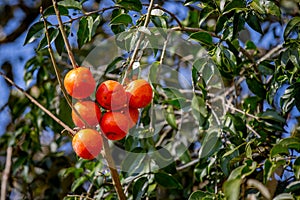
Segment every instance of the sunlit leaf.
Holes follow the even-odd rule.
[[[295,28],[299,26],[300,22],[300,17],[293,17],[287,24],[285,29],[284,31],[284,35],[285,41],[291,33],[295,30]]]
[[[128,10],[140,11],[142,8],[142,4],[140,0],[118,0],[117,3],[117,4],[122,6],[123,7]]]
[[[39,38],[41,37],[39,36],[41,36],[43,32],[42,32],[44,29],[44,22],[42,21],[38,22],[37,22],[32,25],[29,29],[25,39],[24,44],[25,45],[34,41]],[[50,25],[49,22],[48,25]]]
[[[81,3],[75,0],[66,0],[62,1],[59,1],[58,4],[59,5],[69,8],[80,10],[82,10],[82,6]]]
[[[110,24],[113,25],[129,25],[127,24],[132,23],[132,20],[130,16],[126,14],[121,14],[117,16],[110,21]]]

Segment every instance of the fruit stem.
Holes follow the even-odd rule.
[[[0,75],[8,82],[27,97],[31,102],[37,106],[43,111],[50,117],[64,128],[73,136],[75,135],[75,131],[72,129],[62,121],[58,118],[46,108],[41,104],[34,98],[23,89],[19,86],[13,81],[4,74],[5,73],[0,72]]]
[[[106,160],[111,173],[112,178],[113,182],[113,184],[117,193],[119,200],[126,200],[126,197],[123,190],[120,180],[118,172],[116,169],[115,164],[111,155],[110,148],[108,142],[108,141],[104,136],[103,139],[103,150],[104,148],[103,156]]]
[[[70,107],[84,124],[88,127],[90,126],[86,121],[78,112],[72,104],[72,103],[63,85],[62,79],[61,79],[59,70],[55,60],[53,51],[51,46],[49,33],[48,31],[48,27],[45,19],[43,13],[43,9],[44,8],[40,7],[40,12],[44,22],[45,30],[45,34],[47,39],[48,47],[48,51],[50,55],[50,57],[55,73],[60,87],[65,98],[67,102]]]
[[[73,67],[73,68],[77,68],[79,66],[76,63],[73,53],[71,50],[70,44],[67,37],[61,17],[60,13],[58,9],[56,0],[52,0],[53,4],[54,10],[56,14],[59,26],[59,28],[61,32],[66,48],[66,49],[68,53],[69,58]]]

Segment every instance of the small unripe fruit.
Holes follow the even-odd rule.
[[[85,123],[81,119],[82,118],[88,125],[89,126],[95,126],[99,124],[100,122],[101,115],[101,111],[99,107],[95,102],[91,101],[78,101],[74,106],[77,112],[78,113],[75,112],[76,111],[72,110],[72,119],[75,125],[81,128],[85,126],[86,126]],[[77,113],[79,114],[81,117],[78,116]]]
[[[98,156],[102,149],[103,144],[102,139],[102,135],[101,137],[100,133],[93,129],[82,129],[76,133],[72,140],[72,146],[76,154],[80,157],[84,159],[90,160],[95,158]]]
[[[110,140],[119,140],[123,139],[126,135],[129,129],[129,124],[128,117],[124,114],[120,112],[110,112],[112,111],[105,113],[102,118],[100,124],[101,129],[104,135]]]
[[[128,101],[129,107],[136,108],[143,108],[147,106],[152,100],[153,93],[151,85],[145,80],[141,79],[137,79],[129,83],[126,88],[126,92]]]
[[[112,111],[119,110],[125,106],[126,105],[127,99],[126,93],[123,87],[119,82],[111,80],[107,80],[100,84],[96,92],[96,99],[97,101],[101,106],[102,107],[108,110],[114,110]]]
[[[88,97],[94,92],[96,85],[96,83],[91,72],[88,68],[84,67],[79,67],[71,70],[67,73],[64,79],[64,86],[68,94],[74,98],[79,99],[87,98]]]

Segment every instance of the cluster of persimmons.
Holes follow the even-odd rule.
[[[80,157],[86,159],[93,159],[98,156],[102,149],[103,143],[102,137],[104,136],[110,140],[121,140],[126,136],[129,130],[135,126],[139,118],[139,109],[147,106],[152,100],[152,87],[146,80],[142,79],[133,80],[125,86],[114,80],[107,80],[103,82],[96,88],[96,82],[90,70],[85,67],[78,67],[69,71],[64,78],[64,86],[68,94],[78,101],[73,105],[72,112],[72,119],[75,125],[79,130],[74,136],[72,140],[72,146],[76,154]],[[95,101],[90,100],[90,95],[95,92]],[[96,129],[99,124],[100,128]]]

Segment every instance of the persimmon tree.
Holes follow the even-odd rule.
[[[10,110],[11,122],[1,138],[1,154],[7,160],[1,163],[2,174],[1,199],[20,197],[24,199],[230,199],[300,199],[300,143],[298,121],[300,107],[299,72],[299,26],[300,22],[299,3],[291,0],[275,1],[268,0],[180,1],[148,1],[132,0],[98,1],[54,0],[45,2],[26,14],[39,16],[27,29],[24,44],[35,43],[35,56],[29,59],[24,67],[25,90],[18,86],[4,68],[0,74],[11,86],[9,99],[6,105]],[[72,70],[79,70],[81,65],[89,76],[65,76]],[[73,91],[75,80],[85,86],[79,91]],[[15,34],[6,38],[10,42]],[[66,85],[64,80],[73,82]],[[89,85],[93,85],[93,89],[89,91]]]

